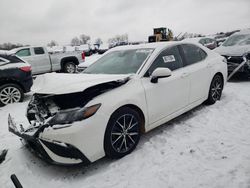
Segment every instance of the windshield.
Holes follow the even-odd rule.
[[[134,49],[132,50],[126,50],[114,51],[107,54],[102,57],[84,71],[83,73],[96,74],[125,74],[136,73],[142,64],[151,53],[154,49]]]
[[[235,35],[228,38],[222,45],[223,46],[227,46],[242,45],[250,45],[250,34],[246,34],[244,35]]]

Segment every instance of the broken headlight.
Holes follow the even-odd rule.
[[[72,109],[64,110],[59,112],[53,117],[48,121],[48,124],[52,125],[61,124],[69,124],[76,121],[80,121],[84,119],[88,118],[95,114],[99,108],[100,108],[101,104],[98,104],[88,107]]]

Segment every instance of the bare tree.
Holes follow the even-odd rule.
[[[50,47],[57,46],[59,44],[54,40],[52,40],[46,45]]]
[[[23,47],[25,45],[19,44],[20,43],[14,44],[9,42],[7,43],[0,44],[0,50],[9,50],[20,47]]]
[[[120,35],[116,35],[115,37],[109,39],[108,42],[111,46],[119,45],[121,43],[128,43],[128,34],[124,34]]]
[[[77,37],[74,37],[71,41],[71,45],[73,46],[77,46],[81,44],[81,40]]]
[[[83,34],[81,34],[79,38],[80,38],[80,43],[83,44],[87,44],[90,39],[91,39],[90,36]]]

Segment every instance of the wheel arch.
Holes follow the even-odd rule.
[[[126,107],[136,111],[136,113],[137,111],[142,121],[142,126],[140,128],[141,133],[145,133],[145,116],[142,110],[141,109],[141,108],[134,104],[127,104],[122,106],[121,106],[112,113],[110,117],[110,119],[112,115],[117,111],[122,108]]]
[[[222,89],[224,88],[225,79],[222,73],[221,72],[217,72],[213,77],[212,79],[217,75],[219,75],[222,79],[222,84],[223,82]]]
[[[6,79],[0,79],[0,86],[7,84],[15,84],[19,86],[23,91],[24,93],[25,91],[25,89],[23,85],[17,80],[9,78],[4,78]]]
[[[71,57],[65,57],[61,59],[61,66],[63,69],[64,64],[68,62],[72,62],[77,65],[79,65],[79,63],[78,59],[74,56],[69,56]]]

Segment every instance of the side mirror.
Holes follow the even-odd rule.
[[[153,83],[157,83],[159,78],[163,78],[171,76],[171,70],[168,68],[156,68],[151,75],[151,82]]]

